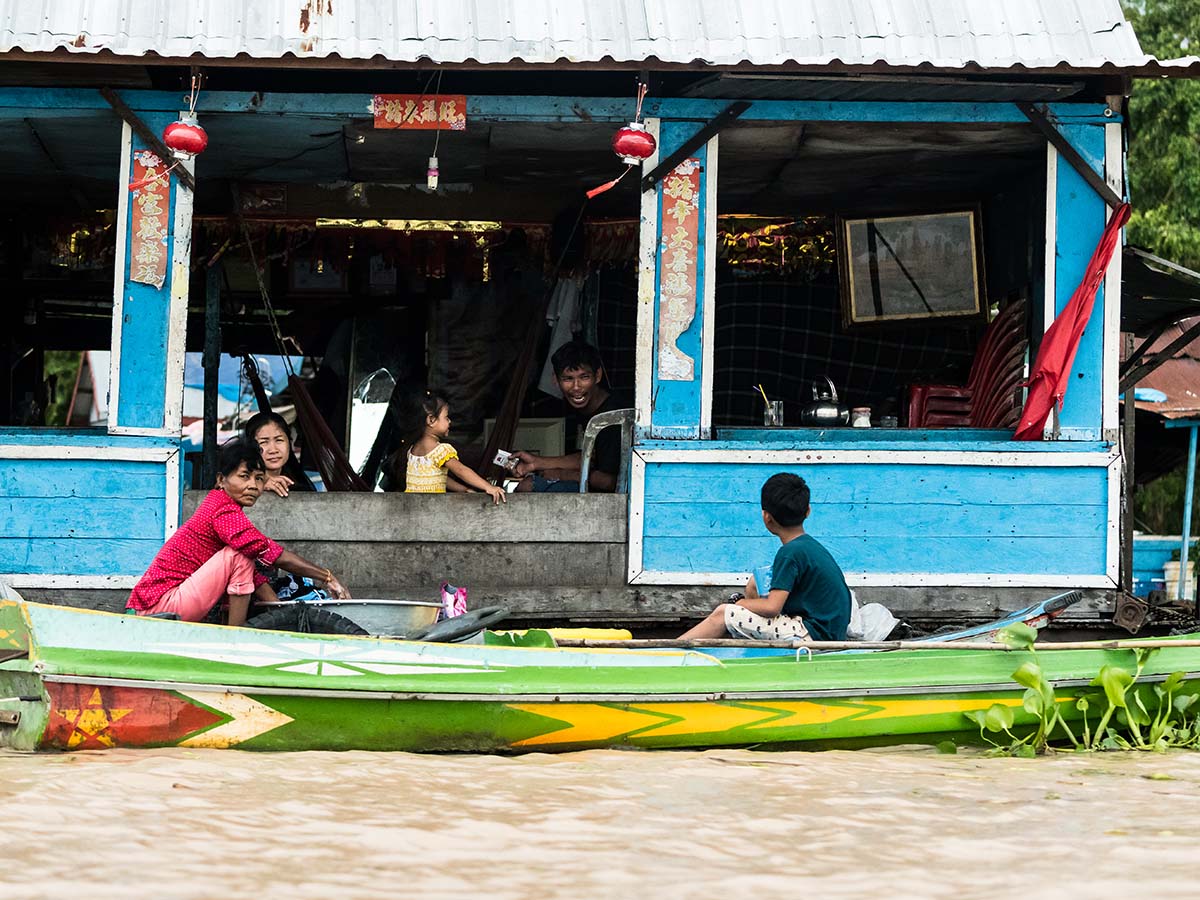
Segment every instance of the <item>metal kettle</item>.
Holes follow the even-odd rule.
[[[801,421],[803,425],[820,427],[848,425],[850,417],[850,411],[848,407],[839,404],[836,387],[828,376],[822,376],[824,385],[818,380],[811,382],[814,402],[804,407],[801,412]]]

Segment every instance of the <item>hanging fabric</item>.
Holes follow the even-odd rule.
[[[561,398],[562,394],[557,382],[551,360],[554,353],[565,344],[572,340],[575,333],[581,330],[582,294],[583,277],[576,275],[560,279],[552,295],[547,312],[546,320],[551,329],[547,355],[542,368],[538,386],[541,391],[557,398]]]
[[[1112,215],[1088,264],[1082,281],[1067,304],[1045,332],[1028,383],[1028,394],[1015,435],[1014,440],[1040,440],[1043,436],[1045,421],[1053,409],[1061,408],[1079,342],[1089,320],[1098,290],[1119,241],[1121,230],[1130,218],[1131,210],[1129,204],[1123,204]]]

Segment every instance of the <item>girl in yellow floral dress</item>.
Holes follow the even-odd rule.
[[[444,442],[449,433],[451,425],[447,400],[436,391],[426,391],[419,405],[424,418],[420,436],[407,447],[406,493],[446,493],[449,476],[453,476],[450,489],[454,490],[456,481],[468,489],[488,493],[496,504],[507,501],[503,488],[490,484],[461,462],[454,447]]]

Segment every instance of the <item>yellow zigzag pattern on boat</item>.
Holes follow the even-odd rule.
[[[1019,697],[1002,698],[952,698],[884,699],[876,701],[856,701],[706,702],[701,701],[623,704],[581,703],[533,703],[507,704],[512,709],[533,714],[562,723],[561,728],[513,743],[514,748],[568,744],[608,744],[620,738],[640,739],[687,735],[719,734],[741,729],[772,729],[819,725],[850,718],[861,720],[895,719],[968,712],[987,708],[994,703],[1015,707],[1022,705]]]

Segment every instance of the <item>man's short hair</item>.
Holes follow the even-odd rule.
[[[265,471],[265,465],[258,445],[247,441],[241,437],[235,437],[221,446],[218,458],[218,471],[220,475],[228,477],[238,470],[242,463],[246,464],[249,471]]]
[[[801,525],[807,516],[810,508],[810,489],[802,477],[791,473],[777,473],[769,478],[764,484],[761,490],[761,507],[782,527],[793,527]]]
[[[591,345],[585,342],[577,340],[572,340],[561,346],[551,357],[551,362],[555,375],[559,378],[566,370],[575,369],[589,368],[594,372],[599,372],[602,367],[602,360],[599,351]]]

